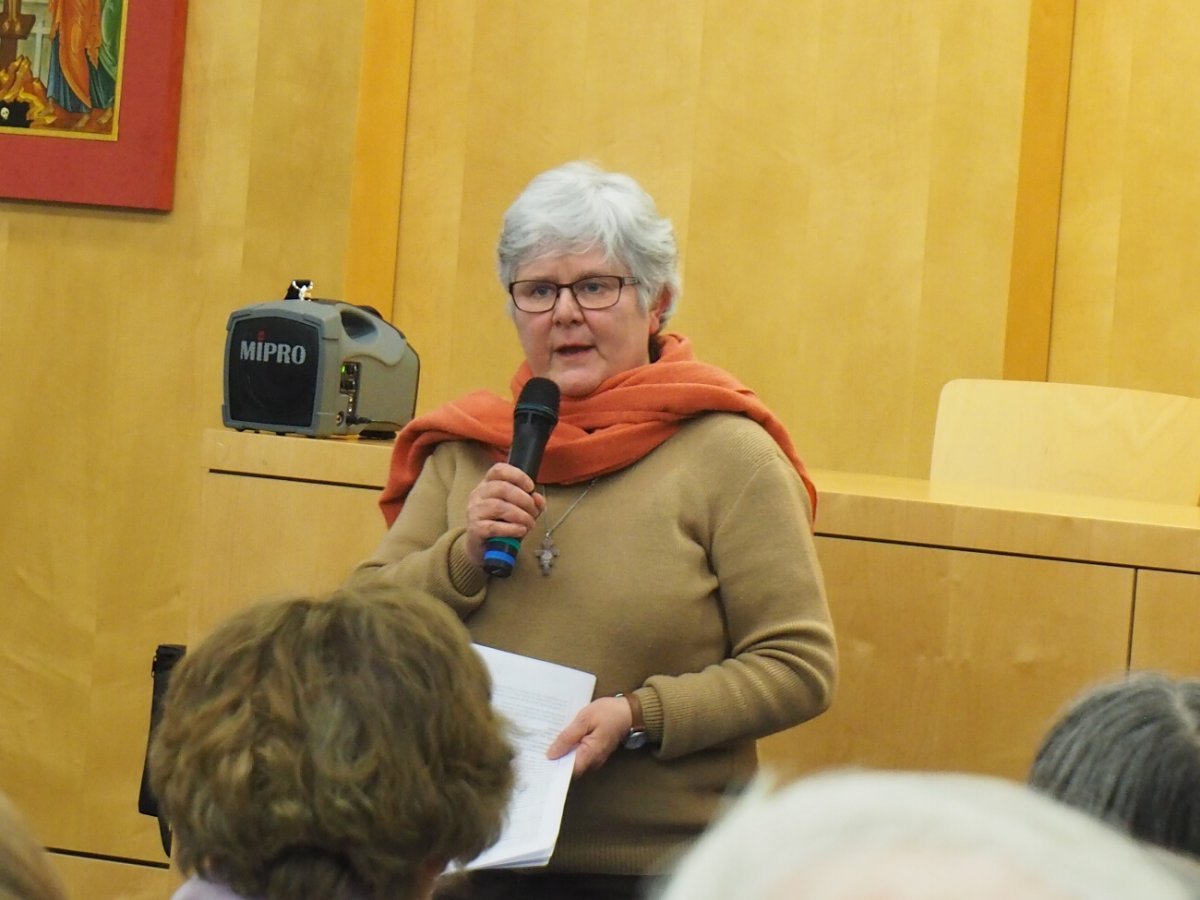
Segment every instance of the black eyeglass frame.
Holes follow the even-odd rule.
[[[591,275],[579,279],[571,283],[558,283],[543,279],[523,279],[511,282],[508,286],[508,293],[517,309],[530,314],[539,314],[553,311],[564,288],[568,289],[571,293],[573,298],[580,308],[589,311],[596,311],[611,308],[619,302],[623,287],[641,284],[641,279],[634,276],[604,275]],[[618,289],[612,303],[599,307],[585,305],[580,299],[575,287],[585,282],[599,278],[615,278],[619,280]],[[514,286],[526,283],[541,284],[555,287],[554,302],[545,309],[533,310],[524,309],[516,298]]]

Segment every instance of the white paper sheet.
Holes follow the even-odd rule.
[[[510,735],[516,751],[516,782],[500,840],[464,868],[507,868],[545,865],[554,851],[574,761],[574,751],[559,760],[548,760],[545,753],[556,736],[592,698],[595,687],[594,674],[476,644],[476,648],[487,665],[493,681],[493,706],[512,723]]]

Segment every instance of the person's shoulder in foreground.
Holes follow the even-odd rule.
[[[1179,878],[1136,841],[1096,820],[1016,783],[980,775],[843,770],[811,776],[774,792],[760,781],[681,860],[658,900],[867,900],[885,896],[894,900],[1022,897],[1049,900],[1184,900],[1190,895]]]

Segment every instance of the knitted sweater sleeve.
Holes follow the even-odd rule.
[[[807,492],[795,470],[780,453],[758,441],[736,451],[745,480],[734,479],[729,493],[714,498],[708,558],[719,583],[719,600],[729,643],[729,657],[699,671],[670,676],[652,676],[637,692],[650,733],[660,737],[659,758],[670,759],[727,742],[762,737],[814,717],[829,706],[835,685],[837,664],[836,646],[812,532]]]
[[[440,445],[427,460],[398,517],[370,558],[358,565],[350,577],[351,582],[380,579],[406,589],[420,589],[450,605],[464,619],[484,600],[486,576],[467,556],[464,548],[466,496],[480,479],[487,460],[474,460],[469,445],[445,443]]]

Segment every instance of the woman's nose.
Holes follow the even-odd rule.
[[[582,309],[575,297],[573,289],[569,284],[558,287],[558,294],[552,314],[554,321],[567,323],[582,319]]]

